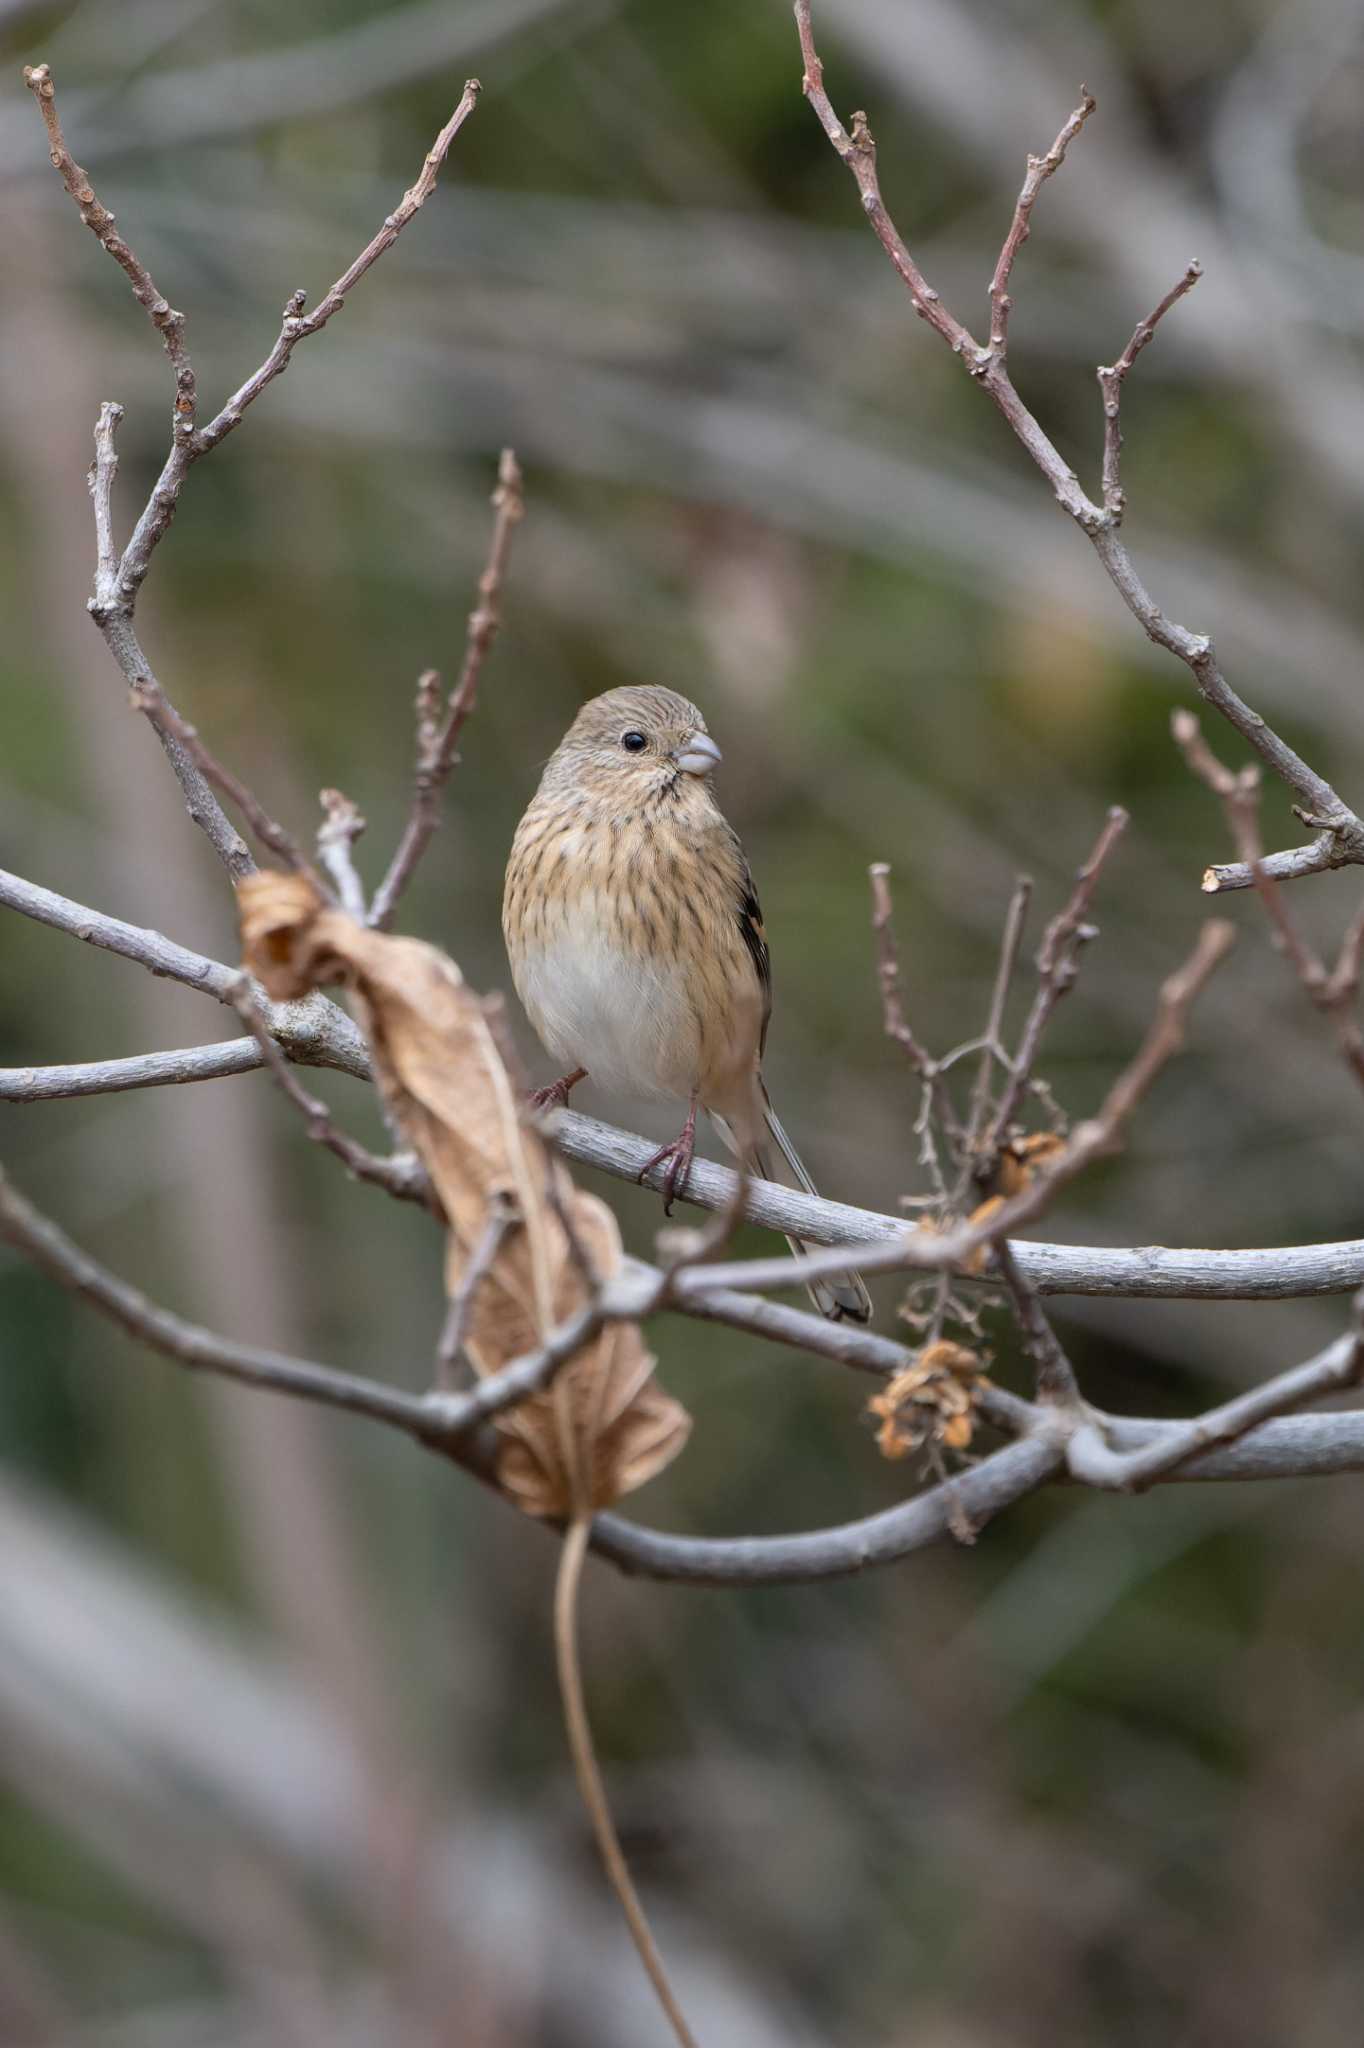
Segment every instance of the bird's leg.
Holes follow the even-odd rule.
[[[697,1097],[693,1094],[682,1131],[675,1140],[659,1149],[644,1166],[637,1178],[642,1184],[659,1165],[668,1162],[663,1184],[665,1216],[670,1214],[673,1202],[679,1191],[684,1191],[694,1155]]]
[[[528,1100],[533,1111],[541,1111],[551,1108],[562,1108],[566,1106],[571,1089],[588,1075],[586,1069],[578,1067],[571,1073],[542,1088],[533,1091]]]

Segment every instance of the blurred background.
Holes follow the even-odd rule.
[[[85,473],[98,401],[121,399],[125,525],[164,453],[170,380],[150,327],[58,186],[19,66],[50,60],[71,148],[188,325],[206,417],[266,352],[295,286],[317,300],[408,185],[470,71],[486,89],[428,208],[227,444],[193,472],[139,609],[145,646],[180,709],[303,835],[325,783],[361,802],[374,880],[404,814],[415,676],[458,665],[500,446],[514,444],[528,479],[499,640],[437,842],[405,904],[402,927],[448,946],[478,987],[506,987],[498,915],[505,848],[544,759],[586,695],[641,678],[693,695],[726,753],[720,793],[752,856],[775,958],[772,1092],[828,1194],[885,1209],[916,1187],[913,1089],[879,1031],[865,869],[891,861],[912,1018],[942,1048],[979,1027],[1011,877],[1028,870],[1049,914],[1113,800],[1134,814],[1098,899],[1102,935],[1058,1021],[1045,1071],[1074,1114],[1094,1106],[1202,919],[1201,868],[1227,854],[1223,823],[1167,738],[1188,677],[1149,647],[989,405],[913,316],[809,110],[787,0],[292,0],[0,0],[0,165],[7,196],[0,334],[0,861],[52,888],[230,959],[230,895],[84,610],[93,556]],[[554,1545],[450,1469],[374,1428],[177,1374],[8,1256],[0,1267],[0,2043],[60,2048],[639,2048],[664,2036],[596,1866],[561,1737],[548,1626]],[[748,1593],[661,1587],[588,1570],[584,1630],[588,1691],[616,1814],[689,2015],[708,2048],[1353,2043],[1364,1989],[1364,1711],[1356,1481],[1031,1500],[969,1550],[935,1550],[862,1583]],[[1094,373],[1196,254],[1207,274],[1142,359],[1125,400],[1129,543],[1159,601],[1216,640],[1232,680],[1356,803],[1364,792],[1357,645],[1364,600],[1364,8],[1359,1],[821,0],[816,18],[834,104],[869,109],[888,201],[931,281],[975,329],[1028,150],[1045,148],[1086,80],[1100,109],[1040,204],[1015,276],[1014,376],[1092,489],[1101,433]],[[5,1165],[83,1244],[162,1301],[233,1334],[421,1387],[441,1317],[438,1236],[421,1216],[347,1182],[260,1077],[4,1111]],[[1246,898],[1233,899],[1243,938],[1119,1159],[1071,1190],[1044,1234],[1101,1243],[1271,1244],[1360,1233],[1359,1098]],[[815,1527],[894,1501],[911,1478],[879,1461],[852,1376],[711,1328],[659,1327],[663,1378],[697,1415],[692,1447],[631,1511],[695,1533]],[[1342,1327],[1344,1303],[1244,1305],[1063,1303],[1059,1324],[1095,1400],[1136,1413],[1183,1413],[1304,1356]],[[15,917],[0,931],[0,1061],[89,1060],[225,1036],[223,1011]],[[1298,886],[1292,904],[1325,943],[1345,925],[1360,886],[1349,872]],[[652,1246],[657,1199],[603,1182],[633,1247]],[[363,1090],[326,1084],[350,1128],[379,1139]],[[668,1121],[582,1091],[580,1106],[668,1136]],[[1302,837],[1271,787],[1269,844]],[[997,1376],[1025,1384],[1002,1326]]]

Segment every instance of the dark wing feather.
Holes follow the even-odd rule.
[[[760,1060],[764,1051],[772,1004],[772,992],[770,956],[765,936],[761,909],[747,864],[740,852],[740,900],[737,913],[740,929],[760,982],[763,998],[763,1017],[759,1051]]]

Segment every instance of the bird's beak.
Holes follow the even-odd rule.
[[[708,775],[722,760],[721,751],[709,735],[703,732],[696,732],[672,755],[677,767],[685,773],[700,776]]]

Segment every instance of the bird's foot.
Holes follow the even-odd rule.
[[[646,1163],[637,1177],[642,1185],[658,1167],[666,1165],[662,1186],[665,1216],[670,1215],[674,1200],[679,1193],[685,1193],[695,1149],[696,1102],[692,1101],[684,1127],[676,1139],[660,1148]]]
[[[544,1087],[531,1092],[528,1103],[535,1112],[566,1107],[570,1092],[577,1083],[586,1077],[587,1071],[579,1067],[569,1074]]]

